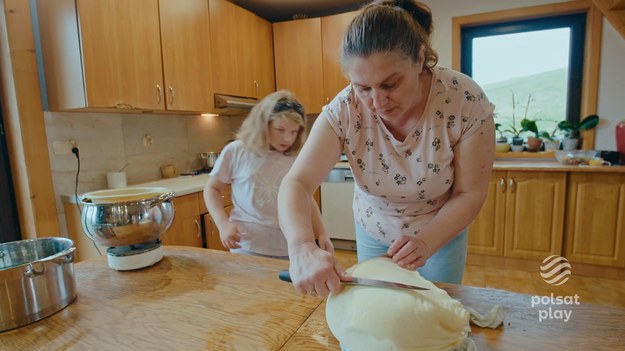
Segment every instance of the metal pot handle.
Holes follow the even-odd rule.
[[[36,276],[44,275],[45,273],[45,264],[41,261],[38,261],[30,263],[29,262],[27,270],[23,273],[26,278],[32,278]],[[35,269],[34,264],[38,264],[37,263],[41,264],[41,268],[39,271]]]
[[[61,265],[74,262],[75,255],[71,254],[77,249],[75,247],[71,247],[68,251],[63,254],[64,255],[54,257],[54,258],[50,261],[58,265]]]
[[[172,192],[168,192],[160,195],[155,199],[150,201],[150,205],[155,206],[159,205],[164,202],[168,202],[172,201],[175,196],[176,195]]]

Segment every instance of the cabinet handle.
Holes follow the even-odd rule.
[[[162,100],[162,89],[160,85],[158,83],[156,86],[157,91],[157,95],[158,99],[157,103],[160,104]]]
[[[510,178],[509,181],[509,188],[511,193],[514,193],[515,189],[515,182],[513,178]]]
[[[329,97],[326,97],[326,105],[329,103],[330,99]]]
[[[175,96],[174,89],[172,86],[169,86],[170,97],[171,97],[170,101],[170,105],[173,105],[174,104],[174,100]]]
[[[259,95],[259,85],[258,81],[254,80],[253,82],[255,87],[255,95],[258,99]]]
[[[196,225],[197,230],[197,234],[196,234],[199,239],[201,236],[201,227],[199,222],[196,218],[194,221]]]
[[[505,179],[502,177],[500,180],[499,185],[502,193],[504,193],[506,190],[506,186]]]

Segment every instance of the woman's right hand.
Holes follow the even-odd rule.
[[[298,292],[313,295],[318,295],[325,298],[330,292],[337,293],[340,291],[340,281],[350,281],[351,277],[344,271],[334,255],[320,248],[313,242],[305,242],[294,248],[290,247],[290,274],[293,284]]]
[[[239,243],[243,235],[246,235],[239,231],[238,227],[228,220],[227,222],[223,224],[218,228],[221,241],[224,248],[229,249],[236,249],[242,247]]]

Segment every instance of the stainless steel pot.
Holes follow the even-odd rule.
[[[174,215],[174,206],[172,202],[175,193],[169,192],[139,200],[94,203],[89,197],[93,193],[84,194],[82,200],[83,208],[81,217],[83,230],[93,241],[100,245],[112,247],[139,244],[159,239],[171,225]]]
[[[200,152],[199,157],[201,161],[201,165],[203,169],[209,168],[213,168],[217,159],[220,153],[216,152],[207,152],[205,153],[201,153]]]
[[[75,253],[72,240],[59,237],[51,237],[18,241],[0,244],[0,332],[19,327],[39,320],[51,315],[67,306],[74,301],[77,296],[73,262]]]

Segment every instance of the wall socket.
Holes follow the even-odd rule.
[[[78,143],[76,140],[72,139],[71,140],[65,141],[55,141],[52,143],[53,149],[53,151],[55,155],[71,155],[72,153],[72,148],[74,147],[78,147]]]

